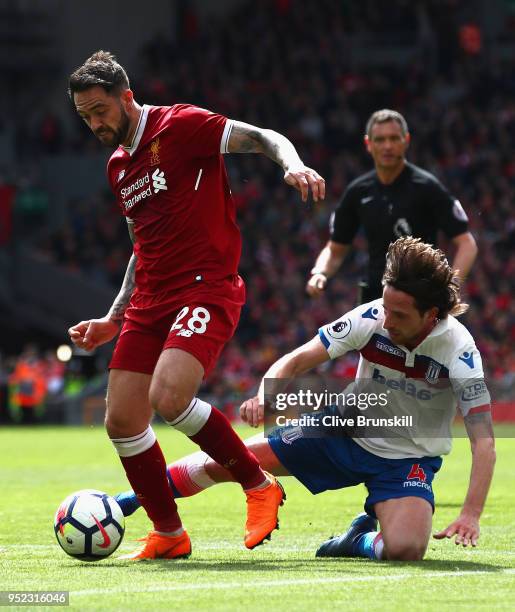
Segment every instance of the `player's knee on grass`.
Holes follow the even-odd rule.
[[[399,542],[395,542],[385,543],[385,559],[392,561],[418,561],[422,560],[425,554],[428,543],[403,541]]]
[[[401,498],[393,498],[377,503],[374,508],[380,523],[384,544],[384,559],[395,561],[419,561],[423,559],[431,535],[432,515],[432,506],[428,499],[412,496]]]

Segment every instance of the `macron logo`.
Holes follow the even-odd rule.
[[[370,308],[360,316],[363,318],[367,318],[375,321],[379,320],[377,318],[379,314],[379,310],[375,307],[370,307]]]
[[[154,193],[156,193],[162,190],[167,190],[167,186],[165,177],[164,172],[157,168],[152,174]]]
[[[458,357],[458,359],[464,362],[468,367],[472,369],[474,368],[474,364],[473,353],[465,352],[464,352],[462,356]]]

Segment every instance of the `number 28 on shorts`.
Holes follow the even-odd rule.
[[[191,337],[194,333],[199,334],[203,334],[207,331],[207,326],[211,318],[209,311],[203,307],[196,307],[192,309],[190,314],[190,307],[184,306],[178,314],[169,332],[177,331],[177,336]]]

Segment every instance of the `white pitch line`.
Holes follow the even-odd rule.
[[[417,573],[404,573],[395,575],[373,576],[347,576],[328,578],[322,578],[270,580],[246,584],[245,588],[259,589],[264,588],[269,589],[274,587],[307,585],[311,586],[325,584],[352,583],[382,581],[399,581],[416,577]],[[140,593],[186,591],[191,590],[207,590],[242,589],[241,582],[218,583],[191,583],[180,585],[157,585],[144,588],[124,588],[90,589],[70,592],[70,596],[110,595],[117,593]],[[430,578],[474,576],[491,574],[495,576],[515,574],[515,567],[498,571],[493,570],[449,571],[423,573],[423,579]]]

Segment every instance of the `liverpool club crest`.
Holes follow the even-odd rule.
[[[159,138],[157,138],[151,142],[150,149],[150,165],[153,166],[160,164],[160,155],[159,157],[160,143]]]

